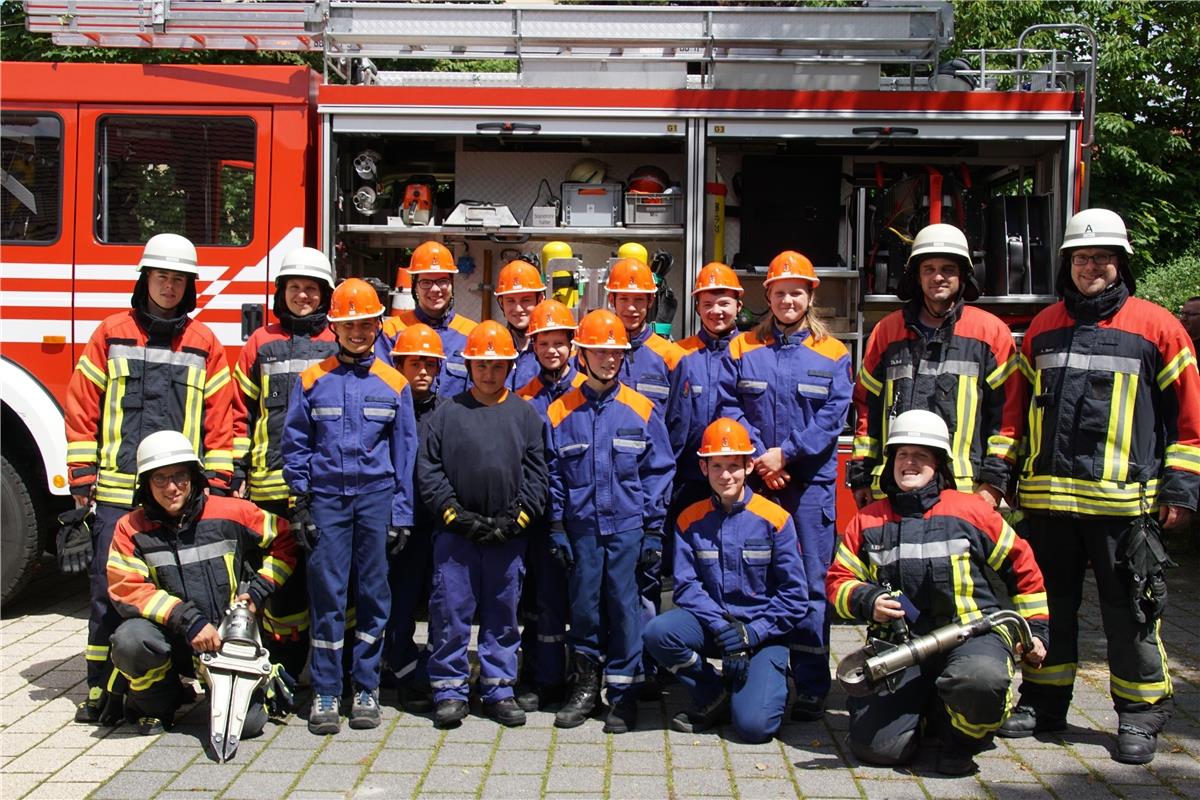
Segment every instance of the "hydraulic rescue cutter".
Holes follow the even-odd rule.
[[[221,641],[219,651],[200,654],[201,672],[207,686],[210,699],[210,740],[218,762],[223,763],[231,759],[236,753],[251,700],[256,690],[265,686],[273,673],[267,649],[262,644],[257,620],[245,600],[239,600],[230,608],[222,621],[218,631]]]

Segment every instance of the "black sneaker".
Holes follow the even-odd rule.
[[[436,728],[444,729],[457,727],[468,714],[468,703],[462,700],[448,699],[437,702],[434,717],[434,723]]]
[[[811,695],[798,694],[792,708],[790,717],[793,722],[809,722],[822,720],[824,716],[825,698]]]
[[[510,697],[493,703],[483,703],[481,707],[484,716],[495,720],[502,725],[508,727],[518,727],[526,724],[526,712],[521,708],[516,700]]]
[[[637,724],[638,712],[636,702],[624,702],[611,706],[605,720],[603,727],[603,733],[622,734],[635,729]]]
[[[340,729],[339,708],[339,698],[334,695],[322,695],[316,694],[313,698],[307,725],[310,732],[316,735],[333,735],[339,733]]]
[[[1066,717],[1051,716],[1047,713],[1039,712],[1032,706],[1019,703],[997,731],[999,737],[1012,739],[1029,737],[1039,733],[1061,732],[1067,730]]]
[[[1118,729],[1117,746],[1117,751],[1114,757],[1120,763],[1137,765],[1148,764],[1154,759],[1157,743],[1157,735],[1128,724],[1120,724]]]
[[[695,706],[674,716],[670,723],[671,729],[682,733],[698,733],[706,731],[717,725],[728,716],[730,703],[730,695],[728,691],[723,689],[717,697],[707,705],[700,707]]]
[[[77,704],[74,721],[78,723],[94,724],[99,722],[101,709],[99,699],[103,690],[98,687],[95,687],[89,690],[89,698]]]
[[[354,696],[348,722],[350,729],[370,729],[378,727],[381,721],[381,713],[378,701],[378,690],[359,687]]]

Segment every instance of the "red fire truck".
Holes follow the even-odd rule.
[[[178,231],[197,243],[201,266],[197,317],[215,329],[234,359],[243,340],[264,318],[282,254],[303,243],[330,253],[339,273],[393,282],[410,249],[424,239],[442,240],[460,257],[456,307],[474,319],[499,314],[490,292],[493,270],[518,253],[544,253],[559,295],[581,306],[603,301],[596,289],[617,246],[633,240],[658,253],[664,285],[680,299],[677,315],[661,314],[662,328],[684,337],[696,324],[684,290],[704,262],[724,259],[743,276],[749,312],[766,310],[758,284],[772,254],[787,247],[809,254],[823,278],[817,304],[857,359],[873,324],[899,303],[893,292],[913,234],[929,221],[951,221],[969,232],[987,306],[1019,330],[1052,297],[1053,249],[1066,218],[1086,204],[1088,151],[1094,103],[1095,38],[1082,26],[1046,26],[1010,51],[968,51],[965,59],[943,63],[954,32],[948,3],[876,2],[837,8],[621,6],[168,0],[136,4],[28,0],[28,25],[64,44],[323,52],[324,75],[302,67],[184,66],[6,63],[0,69],[0,242],[0,384],[3,390],[2,485],[3,599],[19,590],[41,552],[66,491],[62,401],[70,371],[99,320],[127,306],[140,247],[154,232]],[[415,72],[393,69],[411,59],[499,59],[499,72]]]

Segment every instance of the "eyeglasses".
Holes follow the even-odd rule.
[[[192,477],[189,471],[184,470],[169,475],[163,474],[153,474],[150,479],[154,487],[161,489],[167,488],[168,485],[172,483],[181,489],[187,488],[190,484]]]
[[[1077,253],[1072,255],[1071,260],[1072,265],[1079,267],[1086,266],[1089,262],[1093,262],[1098,267],[1105,267],[1117,262],[1117,256],[1112,253],[1104,253],[1093,255],[1086,255]]]
[[[415,283],[419,289],[426,290],[437,288],[442,290],[449,289],[452,285],[452,280],[448,278],[440,279],[420,279]]]

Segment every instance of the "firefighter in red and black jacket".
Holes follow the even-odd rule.
[[[1186,330],[1167,310],[1137,297],[1129,259],[1133,252],[1122,219],[1106,209],[1088,209],[1073,216],[1065,227],[1056,289],[1063,299],[1035,316],[1022,343],[1022,367],[1034,389],[1028,417],[1028,452],[1021,471],[1018,499],[1029,539],[1045,575],[1052,619],[1051,650],[1041,669],[1025,669],[1020,702],[1000,735],[1019,737],[1064,729],[1078,662],[1076,621],[1086,566],[1091,563],[1099,593],[1110,668],[1110,691],[1118,717],[1117,761],[1144,765],[1155,756],[1156,737],[1170,717],[1173,691],[1158,625],[1166,599],[1160,528],[1186,528],[1200,498],[1200,376]]]
[[[891,421],[909,409],[926,409],[939,415],[952,431],[952,468],[959,491],[976,491],[995,507],[1009,490],[1023,427],[1026,389],[1011,331],[1000,319],[982,309],[965,305],[979,296],[966,237],[957,227],[935,223],[918,232],[898,292],[906,305],[886,316],[872,331],[852,396],[856,414],[854,450],[847,467],[847,481],[860,509],[878,495],[883,463],[882,442],[887,439]]]
[[[143,438],[162,429],[182,432],[202,459],[212,492],[228,492],[233,470],[233,438],[231,412],[235,394],[223,347],[209,328],[187,316],[196,306],[197,255],[191,241],[174,234],[157,234],[147,242],[138,265],[139,275],[131,300],[132,309],[105,318],[92,335],[69,381],[66,405],[67,458],[72,492],[78,505],[95,502],[89,572],[91,600],[86,657],[89,695],[77,708],[76,721],[95,722],[105,717],[106,691],[117,677],[108,667],[110,635],[121,620],[109,601],[106,561],[115,523],[133,506],[136,483],[136,449]]]
[[[841,617],[882,626],[903,618],[912,634],[922,635],[946,624],[971,622],[1000,609],[988,577],[996,574],[1006,587],[1016,611],[1028,621],[1035,644],[1026,654],[1017,643],[1017,655],[1032,663],[1042,661],[1048,636],[1047,602],[1041,573],[1030,548],[985,500],[953,489],[951,440],[945,422],[930,411],[912,410],[894,419],[887,442],[888,456],[881,483],[886,498],[863,508],[847,527],[826,577],[827,598]],[[936,768],[943,775],[966,775],[977,769],[972,757],[986,746],[1005,718],[1013,671],[1013,644],[1007,631],[996,630],[968,640],[946,654],[905,670],[893,690],[848,700],[850,750],[864,762],[883,765],[907,764],[918,750],[921,719],[935,693],[944,709],[940,733],[942,746]],[[925,729],[937,731],[936,719],[930,719]]]
[[[137,720],[141,734],[156,734],[171,725],[181,691],[180,675],[195,676],[195,656],[220,648],[219,626],[226,609],[237,599],[248,600],[252,609],[261,608],[265,599],[289,578],[295,562],[295,545],[286,522],[244,500],[208,495],[206,480],[189,439],[176,431],[161,431],[146,437],[137,449],[136,509],[119,519],[105,560],[110,599],[125,620],[112,635],[112,662],[131,682],[124,712]],[[261,731],[267,717],[259,696],[251,707],[242,730],[243,739]],[[244,557],[251,548],[264,550],[260,568],[243,584],[243,593],[238,595]]]
[[[275,279],[276,290],[272,309],[277,321],[266,324],[254,332],[244,346],[233,372],[240,393],[234,408],[235,457],[235,482],[245,480],[248,499],[273,514],[286,516],[289,491],[283,477],[282,437],[289,398],[294,384],[301,372],[338,352],[337,344],[326,322],[334,285],[333,269],[326,255],[310,247],[300,247],[288,252]],[[271,598],[262,616],[269,650],[291,675],[299,675],[307,659],[309,622],[305,559],[299,558],[293,579]]]

